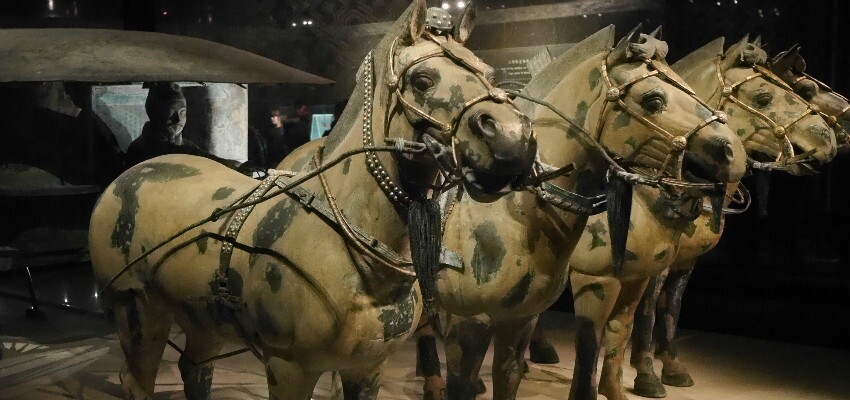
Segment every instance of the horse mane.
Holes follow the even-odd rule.
[[[387,31],[385,35],[372,51],[373,61],[373,86],[372,127],[376,139],[382,140],[386,123],[385,119],[385,110],[390,98],[390,93],[387,87],[389,53],[394,40],[405,37],[409,31],[411,18],[419,3],[414,1]],[[364,100],[363,69],[361,64],[357,71],[357,76],[355,80],[355,86],[348,103],[339,118],[328,138],[325,145],[327,154],[335,149],[351,131],[354,126],[361,121]],[[405,43],[400,39],[395,48],[397,52],[410,43]],[[375,143],[379,146],[384,143]]]
[[[673,70],[693,88],[698,95],[708,101],[715,91],[717,84],[717,79],[714,64],[718,56],[723,56],[724,37],[719,37],[687,55],[672,65]]]
[[[571,71],[591,57],[606,51],[614,45],[614,25],[609,25],[573,46],[543,68],[528,84],[523,91],[527,95],[537,98],[546,98]],[[531,115],[532,103],[518,98],[517,104],[527,115]]]

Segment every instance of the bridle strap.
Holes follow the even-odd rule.
[[[520,111],[504,90],[493,86],[482,71],[453,52],[430,33],[426,31],[424,38],[440,46],[440,50],[425,54],[404,65],[397,75],[395,66],[398,38],[394,39],[391,45],[387,60],[389,71],[388,87],[394,95],[394,103],[388,110],[385,117],[384,136],[388,138],[390,114],[399,106],[404,110],[411,113],[439,130],[440,134],[436,137],[427,132],[424,134],[436,140],[426,146],[437,161],[438,168],[446,183],[452,184],[461,180],[463,176],[461,158],[457,152],[457,140],[455,133],[460,121],[469,109],[479,103],[490,100],[500,103],[508,103],[518,112]],[[438,57],[446,57],[474,74],[484,86],[486,92],[465,102],[457,113],[447,122],[439,120],[405,99],[401,91],[404,84],[401,79],[411,67],[426,60]],[[367,167],[378,182],[383,191],[396,203],[407,207],[412,200],[392,179],[386,172],[377,154],[367,154]],[[370,114],[364,114],[364,145],[370,145],[372,140],[370,121],[365,116]],[[363,73],[372,76],[371,52],[364,61],[367,65]],[[371,81],[366,81],[367,101],[371,110],[372,98]],[[450,148],[451,157],[444,156],[445,151],[434,147]],[[366,131],[369,123],[369,132]]]
[[[608,88],[605,95],[603,105],[597,123],[595,138],[601,137],[606,115],[614,107],[609,107],[609,103],[615,104],[632,117],[647,127],[664,141],[669,147],[669,151],[663,162],[656,178],[661,178],[673,159],[675,161],[675,169],[672,175],[678,180],[682,179],[682,166],[689,139],[698,132],[715,121],[725,123],[727,119],[726,115],[715,111],[685,86],[669,77],[669,73],[663,65],[653,60],[643,61],[651,70],[618,85],[613,84],[608,73],[607,54],[601,67],[601,75],[605,84]],[[632,85],[656,75],[667,82],[671,82],[673,86],[683,91],[711,111],[712,115],[687,132],[681,135],[676,135],[661,127],[627,105],[622,97]],[[633,154],[633,158],[639,154]],[[624,167],[619,167],[624,171]]]
[[[811,152],[806,153],[807,157],[796,157],[788,133],[793,126],[809,115],[823,115],[818,106],[807,101],[793,92],[791,86],[775,76],[768,70],[762,66],[757,64],[750,67],[756,72],[738,81],[731,84],[726,83],[721,64],[721,57],[718,57],[715,63],[715,69],[720,87],[720,96],[717,107],[722,110],[727,102],[734,103],[749,113],[766,122],[776,138],[782,141],[780,152],[774,162],[770,163],[757,162],[748,156],[748,161],[752,167],[764,169],[780,169],[792,163],[805,162],[811,154]],[[784,125],[778,123],[768,116],[743,102],[735,96],[735,92],[744,84],[760,77],[779,87],[802,103],[806,105],[807,109],[791,122]],[[758,131],[754,130],[741,137],[742,142],[746,142]],[[785,160],[780,162],[784,156]]]

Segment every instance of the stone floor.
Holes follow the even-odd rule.
[[[62,285],[45,288],[45,283],[36,281],[40,296],[53,305],[43,307],[48,317],[40,322],[23,318],[27,303],[13,297],[23,294],[20,286],[7,280],[0,284],[0,338],[5,356],[0,362],[0,399],[110,399],[122,397],[118,377],[122,356],[111,329],[97,313],[93,289],[79,290],[87,278],[82,274],[72,274],[62,279]],[[846,367],[850,362],[850,352],[685,330],[681,336],[680,353],[689,366],[696,385],[690,388],[668,388],[668,400],[714,399],[742,400],[781,399],[850,399],[850,376]],[[519,399],[566,399],[572,372],[574,327],[572,314],[549,312],[542,320],[559,351],[562,363],[550,366],[530,364],[530,370],[520,387]],[[217,362],[214,384],[213,399],[266,399],[267,395],[263,367],[249,352]],[[422,399],[422,380],[414,376],[414,345],[412,341],[390,359],[379,399]],[[183,399],[182,386],[176,364],[178,353],[169,347],[160,368],[156,390],[158,399]],[[314,392],[314,399],[327,399],[330,395],[330,377],[325,375]],[[491,387],[490,367],[493,359],[488,355],[482,374],[489,391]],[[624,381],[630,389],[635,374],[631,368],[625,368]],[[184,341],[178,327],[172,330],[172,340],[180,345]],[[629,394],[630,399],[641,399],[633,394]]]

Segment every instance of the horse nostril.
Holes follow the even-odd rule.
[[[727,158],[727,159],[732,160],[734,157],[734,151],[733,147],[731,143],[727,143],[724,147],[724,151]]]
[[[495,138],[501,130],[499,124],[494,117],[487,113],[479,111],[470,117],[469,122],[472,131],[488,138]]]

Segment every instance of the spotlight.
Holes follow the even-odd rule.
[[[465,8],[466,5],[464,1],[458,1],[457,3],[457,7],[461,9]]]
[[[307,23],[308,25],[312,25],[313,23],[313,21],[312,20],[308,20]]]
[[[441,6],[442,8],[446,10],[450,9],[450,4],[447,2],[443,2]]]
[[[294,27],[298,26],[297,25],[297,23],[293,22],[292,25]]]

